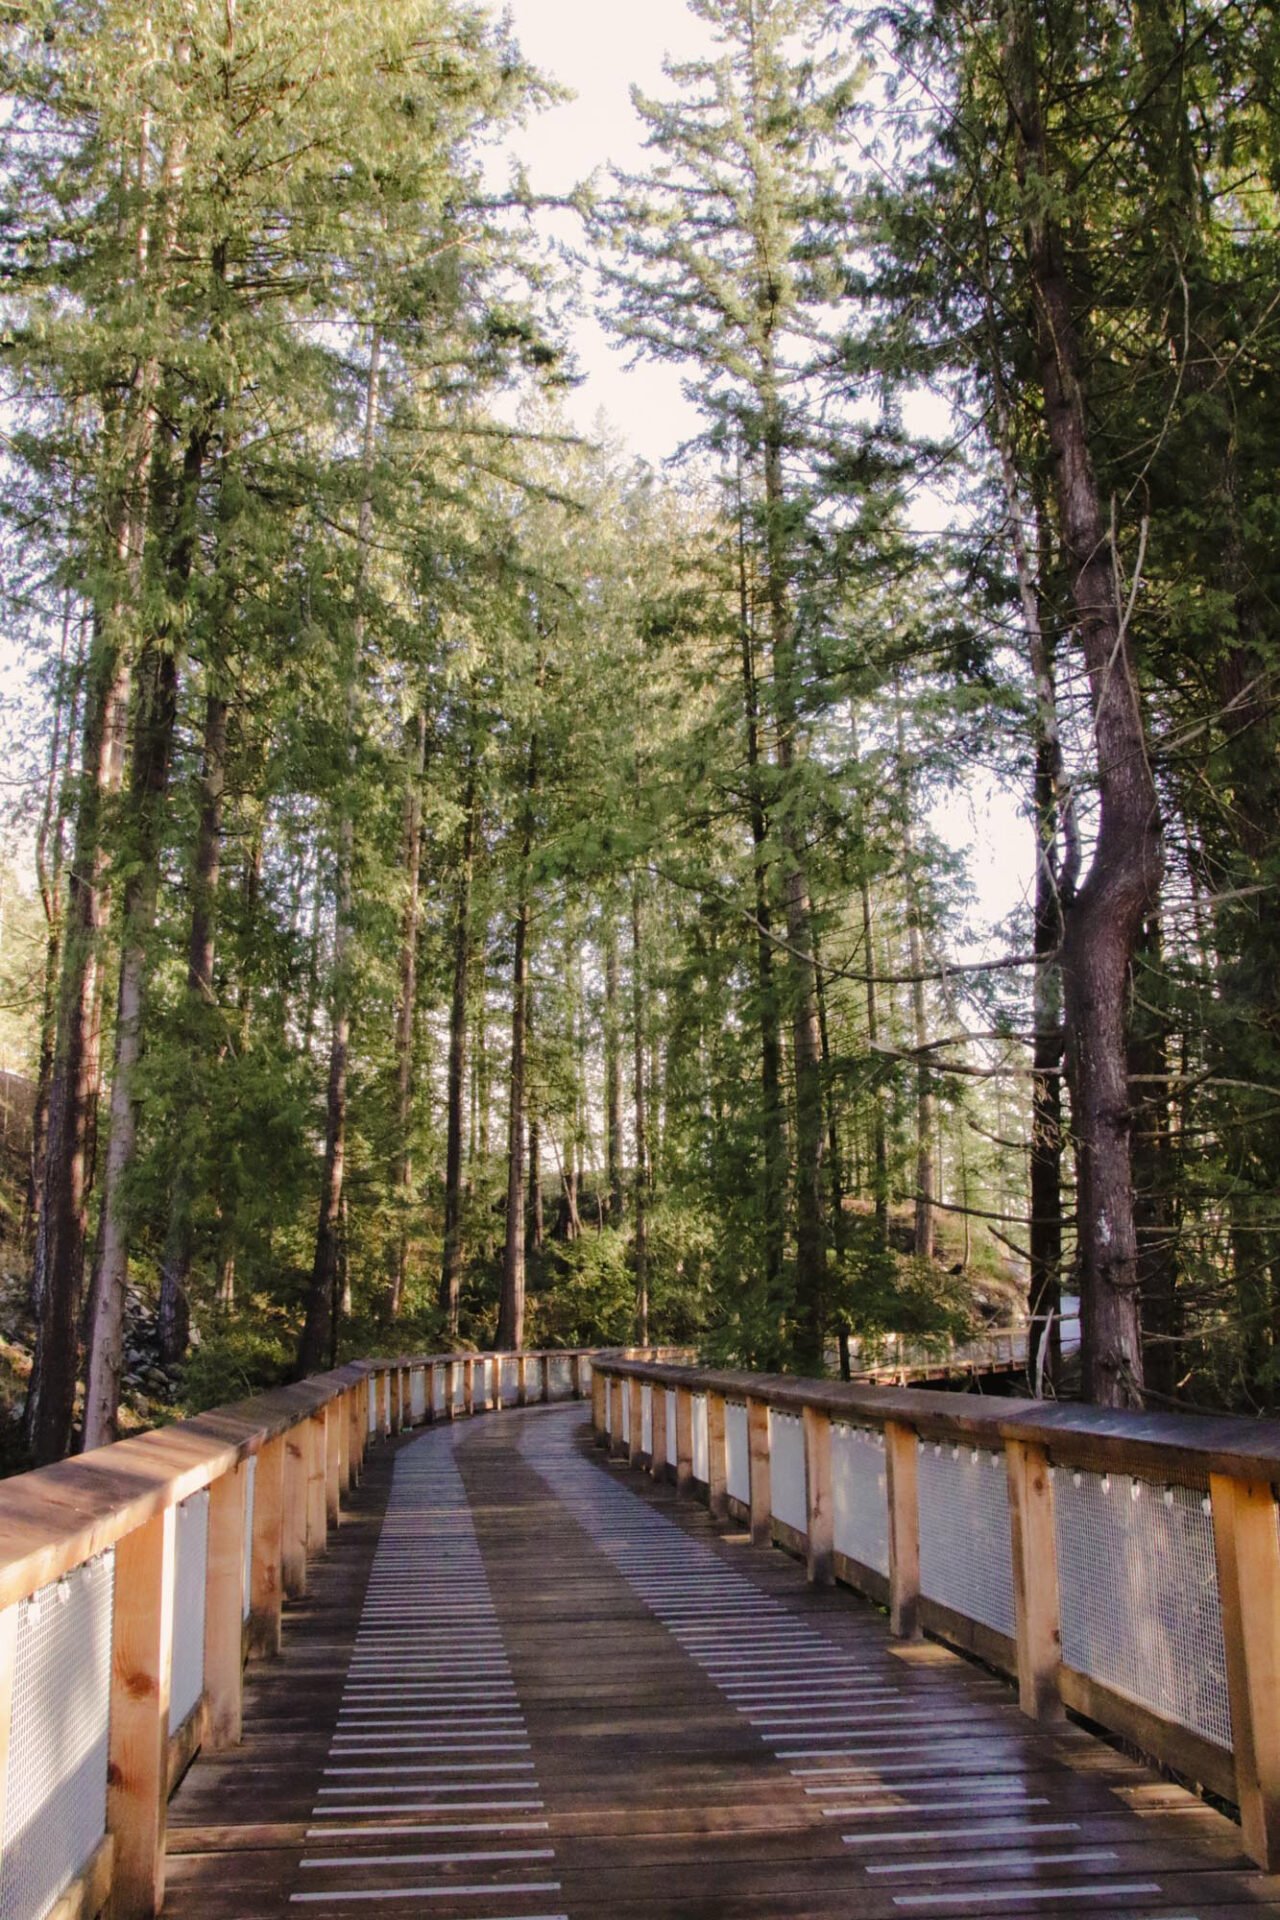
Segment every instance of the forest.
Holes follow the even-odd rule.
[[[27,1091],[28,1125],[4,1190],[3,1261],[18,1277],[30,1338],[7,1459],[41,1464],[127,1426],[139,1300],[186,1408],[370,1352],[657,1341],[741,1365],[819,1373],[895,1332],[941,1339],[1029,1313],[1039,1386],[1112,1406],[1274,1409],[1280,1380],[1280,20],[1257,0],[866,0],[687,0],[715,47],[635,98],[646,163],[583,180],[563,242],[503,143],[559,89],[525,60],[509,20],[467,0],[26,0],[0,8],[0,609],[6,648],[39,667],[9,781],[0,963],[6,1066]],[[593,301],[626,349],[680,370],[700,432],[661,468],[569,424],[570,316]],[[1022,906],[974,958],[965,859],[938,829],[940,803],[993,780],[1020,796],[1029,880]],[[1063,1355],[1062,1300],[1080,1300],[1081,1350]]]

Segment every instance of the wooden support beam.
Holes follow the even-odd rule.
[[[1008,1441],[1005,1457],[1009,1501],[1019,1699],[1023,1712],[1039,1721],[1053,1721],[1064,1714],[1060,1690],[1061,1652],[1058,1569],[1052,1473],[1047,1452],[1038,1445]]]
[[[706,1399],[707,1417],[709,1509],[712,1519],[724,1523],[729,1518],[727,1468],[727,1416],[725,1399],[720,1393],[708,1392]]]
[[[1216,1474],[1209,1477],[1236,1772],[1236,1796],[1241,1816],[1244,1844],[1251,1857],[1268,1872],[1280,1871],[1280,1536],[1273,1490],[1270,1482],[1242,1480]]]
[[[747,1408],[750,1490],[750,1524],[752,1545],[767,1548],[772,1544],[772,1505],[769,1409],[766,1402],[750,1398]]]
[[[543,1404],[549,1403],[551,1398],[551,1360],[549,1355],[544,1353],[540,1358],[541,1378],[541,1386],[540,1399]]]
[[[667,1406],[666,1388],[661,1383],[654,1383],[651,1396],[651,1433],[652,1439],[650,1463],[650,1472],[655,1479],[665,1480],[668,1461]]]
[[[351,1406],[355,1398],[354,1392],[348,1390],[339,1395],[333,1409],[333,1415],[337,1431],[339,1507],[342,1498],[349,1490],[351,1482],[352,1428]]]
[[[122,1539],[116,1545],[107,1810],[107,1824],[114,1843],[113,1920],[151,1920],[163,1904],[167,1805],[167,1751],[171,1677],[176,1546],[176,1510],[170,1505]]]
[[[309,1430],[306,1532],[306,1550],[309,1558],[324,1552],[327,1542],[327,1505],[326,1486],[327,1438],[327,1409],[321,1406],[305,1423]]]
[[[581,1400],[584,1396],[584,1377],[587,1364],[586,1357],[581,1354],[574,1354],[572,1362],[572,1397],[576,1400]]]
[[[437,1363],[432,1362],[425,1368],[425,1420],[427,1424],[433,1424],[436,1418],[436,1386],[439,1368]]]
[[[643,1389],[641,1381],[633,1378],[627,1384],[629,1391],[629,1438],[627,1448],[628,1461],[631,1467],[638,1468],[641,1464],[643,1453]]]
[[[378,1373],[376,1383],[378,1398],[377,1432],[379,1439],[384,1440],[389,1437],[391,1430],[391,1369],[384,1369]]]
[[[687,1496],[693,1488],[693,1397],[689,1389],[678,1385],[676,1392],[676,1497]]]
[[[808,1582],[812,1585],[827,1586],[834,1582],[833,1494],[831,1456],[831,1425],[829,1416],[807,1405],[803,1410],[803,1427],[806,1487],[806,1561]]]
[[[304,1597],[307,1589],[308,1490],[310,1478],[311,1435],[309,1419],[304,1419],[291,1428],[283,1438],[285,1451],[283,1508],[282,1579],[284,1594],[292,1599]]]
[[[528,1403],[528,1390],[527,1359],[525,1353],[520,1353],[517,1357],[517,1407],[524,1408]]]
[[[451,1360],[445,1360],[443,1368],[443,1388],[444,1404],[443,1409],[445,1420],[452,1421],[455,1417],[456,1384],[455,1375],[455,1363]]]
[[[283,1589],[282,1557],[285,1528],[284,1484],[287,1439],[283,1434],[267,1442],[258,1453],[255,1473],[250,1572],[249,1646],[252,1653],[275,1656],[280,1651]]]
[[[598,1369],[594,1369],[592,1377],[592,1425],[596,1447],[607,1448],[608,1442],[606,1397],[608,1389],[607,1377]]]
[[[204,1685],[206,1708],[205,1743],[214,1750],[237,1745],[241,1739],[244,1576],[244,1544],[248,1466],[242,1460],[210,1484],[205,1589]],[[257,1494],[255,1467],[255,1507]]]
[[[616,1377],[611,1383],[611,1406],[612,1414],[610,1430],[610,1454],[614,1457],[624,1457],[627,1449],[624,1421],[624,1396],[628,1393],[629,1382]]]
[[[334,1401],[325,1408],[326,1426],[325,1481],[327,1522],[329,1526],[337,1527],[340,1516],[341,1494],[341,1435],[344,1424],[338,1402]]]
[[[920,1561],[917,1438],[914,1428],[889,1420],[885,1426],[885,1440],[889,1535],[890,1584],[890,1629],[898,1638],[919,1638]]]
[[[463,1361],[464,1413],[469,1417],[475,1414],[475,1361],[469,1357]]]

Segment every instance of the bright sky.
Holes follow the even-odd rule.
[[[711,46],[708,31],[678,0],[506,0],[518,41],[533,65],[571,89],[577,97],[539,116],[514,143],[536,189],[558,195],[610,162],[631,170],[643,165],[642,129],[630,102],[630,85],[660,96],[669,89],[662,72],[664,55],[679,60],[697,57]],[[585,380],[570,402],[571,414],[581,431],[590,432],[603,411],[634,451],[657,465],[698,431],[698,415],[682,396],[678,371],[645,361],[628,368],[628,356],[612,347],[599,320],[588,311],[574,323],[574,343]],[[1032,875],[1033,840],[1019,799],[979,776],[934,810],[933,826],[942,838],[965,851],[980,923],[997,926],[1026,898]],[[936,413],[926,421],[929,431],[938,431]]]
[[[510,0],[507,5],[522,51],[539,70],[573,90],[576,97],[536,117],[513,144],[537,191],[560,195],[611,162],[625,168],[637,168],[643,161],[642,130],[630,101],[632,83],[649,93],[664,92],[663,58],[694,58],[711,45],[706,29],[678,0]],[[628,356],[611,346],[600,322],[588,313],[575,322],[573,340],[585,381],[570,401],[570,411],[581,430],[591,430],[601,409],[636,452],[657,465],[698,430],[698,416],[683,398],[677,371],[645,362],[627,371]]]

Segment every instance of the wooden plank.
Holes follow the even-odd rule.
[[[891,1631],[901,1638],[919,1637],[920,1555],[917,1455],[917,1438],[914,1429],[895,1420],[885,1423],[885,1443],[889,1529]]]
[[[727,1522],[729,1515],[727,1472],[727,1429],[726,1402],[722,1395],[709,1393],[707,1397],[708,1465],[708,1504],[712,1519],[719,1523]]]
[[[107,1819],[115,1850],[113,1920],[149,1920],[162,1906],[164,1887],[168,1720],[170,1696],[176,1551],[176,1512],[171,1506],[119,1542],[116,1548]]]
[[[1006,1470],[1010,1517],[1019,1700],[1023,1712],[1036,1720],[1053,1720],[1063,1713],[1060,1690],[1061,1648],[1058,1571],[1052,1471],[1044,1448],[1013,1440],[1006,1445]]]
[[[307,1587],[308,1488],[310,1479],[311,1430],[309,1421],[303,1421],[286,1435],[284,1441],[282,1565],[282,1580],[284,1595],[297,1599],[305,1596]]]
[[[803,1417],[807,1522],[807,1577],[810,1585],[830,1586],[834,1579],[834,1516],[831,1453],[831,1424],[827,1416],[816,1409],[806,1408]]]
[[[750,1500],[750,1528],[752,1545],[767,1548],[772,1542],[772,1514],[771,1459],[768,1404],[757,1398],[748,1398],[747,1406]]]
[[[1274,1494],[1270,1482],[1246,1481],[1213,1474],[1210,1485],[1235,1758],[1236,1793],[1248,1852],[1267,1871],[1280,1869],[1280,1543]]]
[[[206,1704],[206,1738],[214,1749],[237,1744],[241,1734],[244,1541],[248,1468],[242,1462],[211,1484],[208,1520],[205,1593],[204,1685]]]
[[[249,1650],[260,1655],[276,1655],[280,1650],[283,1592],[282,1558],[285,1529],[285,1506],[284,1487],[287,1441],[285,1435],[269,1441],[258,1454],[255,1474],[250,1576]]]

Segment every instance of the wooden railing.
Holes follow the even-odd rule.
[[[431,1419],[583,1395],[591,1365],[587,1351],[498,1355],[459,1354],[366,1361],[0,1483],[0,1891],[4,1912],[82,1920],[111,1903],[112,1920],[141,1920],[158,1912],[163,1899],[166,1802],[197,1747],[224,1748],[240,1739],[243,1666],[248,1655],[279,1651],[284,1601],[306,1594],[309,1561],[322,1551],[371,1441]]]
[[[650,1364],[600,1355],[593,1368],[593,1419],[598,1441],[686,1493],[699,1489],[717,1518],[745,1521],[756,1545],[779,1544],[804,1556],[813,1583],[845,1582],[888,1608],[891,1631],[906,1638],[928,1631],[1016,1679],[1022,1709],[1043,1721],[1073,1710],[1238,1806],[1248,1853],[1268,1869],[1280,1868],[1280,1541],[1275,1486],[1280,1477],[1280,1422],[1148,1414]]]

